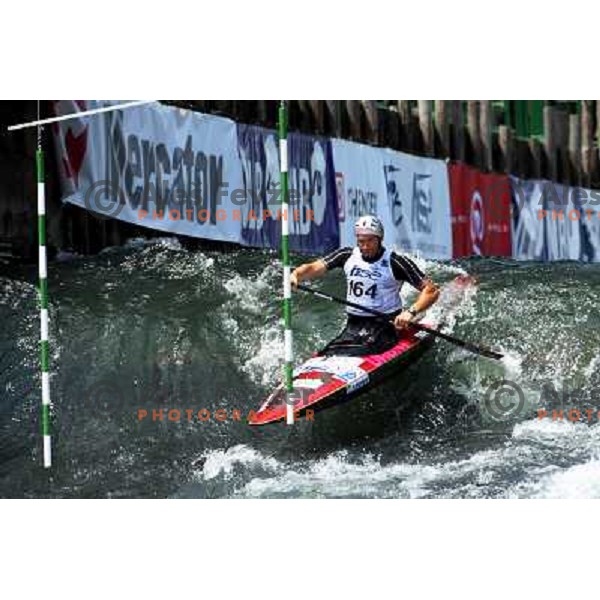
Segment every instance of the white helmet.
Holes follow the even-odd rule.
[[[384,236],[384,228],[382,222],[377,216],[369,215],[359,217],[355,224],[355,233],[356,235],[360,234],[375,235],[382,239]]]

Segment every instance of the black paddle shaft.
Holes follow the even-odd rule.
[[[497,360],[501,360],[503,355],[493,350],[480,346],[474,344],[442,332],[411,321],[410,326],[418,330],[427,332],[436,337],[438,337],[476,354]],[[389,316],[379,311],[365,307],[360,305],[313,289],[298,283],[297,288],[326,300],[331,301],[362,310],[388,322],[393,324],[393,321],[389,320]]]

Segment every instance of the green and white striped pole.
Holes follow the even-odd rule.
[[[37,172],[38,218],[39,257],[39,288],[41,333],[40,340],[41,364],[42,402],[41,422],[43,439],[43,459],[45,468],[51,467],[50,405],[49,366],[48,317],[47,255],[46,250],[46,218],[45,193],[44,154],[42,148],[42,127],[38,125],[36,158]],[[39,100],[38,102],[38,121],[39,119]]]
[[[289,257],[289,217],[288,188],[288,159],[287,136],[287,112],[285,101],[280,101],[278,123],[279,127],[280,161],[281,205],[282,206],[281,215],[282,230],[281,245],[283,268],[283,293],[284,337],[284,351],[285,355],[284,378],[286,393],[286,421],[288,425],[294,424],[294,408],[292,395],[293,389],[293,338],[291,324],[291,284],[290,280],[291,272]]]

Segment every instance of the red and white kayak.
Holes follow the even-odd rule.
[[[398,373],[411,364],[429,348],[436,338],[425,331],[408,330],[396,345],[383,353],[356,357],[350,356],[314,356],[295,369],[294,374],[294,386],[295,414],[299,417],[311,410],[316,411],[336,405],[370,389],[389,377]],[[476,281],[473,277],[461,275],[442,288],[442,293],[439,301],[441,318],[437,319],[427,316],[419,323],[432,329],[441,328],[442,322],[451,317],[470,292],[476,288]],[[249,416],[249,425],[264,425],[286,419],[286,395],[284,387],[280,384],[256,412]]]

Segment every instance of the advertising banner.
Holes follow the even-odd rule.
[[[413,156],[387,149],[382,149],[382,162],[388,200],[387,205],[387,221],[392,223],[391,236],[386,235],[389,244],[393,242],[400,251],[421,255],[426,258],[446,260],[452,258],[452,236],[449,187],[447,166],[444,161]]]
[[[91,211],[101,218],[113,218],[163,231],[216,240],[240,243],[240,207],[231,201],[231,191],[242,188],[242,173],[238,154],[236,125],[232,120],[156,104],[147,105],[77,118],[54,124],[54,132],[63,200]],[[54,103],[56,115],[61,115],[100,107],[112,103],[93,101],[58,101]]]
[[[324,254],[339,247],[338,209],[335,188],[335,181],[330,142],[324,138],[292,133],[288,137],[288,173],[289,195],[290,250],[309,255]],[[242,217],[241,239],[243,244],[260,247],[278,248],[281,240],[281,198],[279,183],[279,147],[277,135],[274,131],[254,126],[239,124],[238,129],[239,153],[242,170],[243,187],[248,198]]]
[[[388,197],[384,172],[383,153],[381,149],[339,139],[331,140],[339,215],[340,231],[340,246],[344,247],[355,245],[354,224],[359,217],[366,214],[378,215],[383,221],[385,229],[391,233],[394,227],[390,219],[391,213],[388,206]]]
[[[483,174],[477,169],[461,163],[449,165],[449,174],[452,209],[453,253],[454,258],[473,256],[512,256],[511,233],[511,184],[507,175],[493,174]]]
[[[511,177],[511,184],[512,192],[511,199],[513,208],[512,213],[512,234],[513,258],[520,260],[533,260],[542,261],[546,259],[545,236],[544,221],[538,217],[538,210],[542,210],[544,205],[543,196],[543,187],[545,182],[541,180],[527,180]]]

